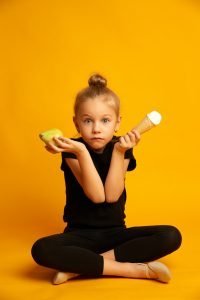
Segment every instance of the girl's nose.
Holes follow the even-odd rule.
[[[93,128],[93,133],[97,133],[100,132],[100,125],[98,123],[94,123]]]

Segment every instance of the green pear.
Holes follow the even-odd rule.
[[[40,133],[39,136],[42,141],[46,143],[50,142],[54,144],[55,145],[57,145],[55,141],[54,142],[53,137],[58,137],[63,136],[63,134],[61,130],[54,128],[55,129],[51,129]]]

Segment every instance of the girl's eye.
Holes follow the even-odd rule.
[[[90,119],[85,119],[83,122],[87,124],[93,121]],[[102,123],[106,123],[110,122],[110,120],[106,118],[105,118],[101,120],[104,122]]]
[[[92,120],[89,119],[86,119],[85,118],[84,123],[88,123]]]
[[[105,123],[109,122],[109,119],[105,118],[103,120],[104,124]]]

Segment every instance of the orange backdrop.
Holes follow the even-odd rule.
[[[122,104],[122,122],[120,135],[125,132],[139,121],[148,112],[155,109],[161,112],[163,120],[160,126],[145,135],[135,151],[138,164],[137,170],[127,176],[128,201],[127,208],[127,220],[128,224],[149,223],[175,223],[179,226],[189,226],[198,219],[199,191],[197,184],[199,180],[199,140],[198,135],[199,121],[199,53],[200,49],[199,34],[200,25],[199,16],[199,8],[194,1],[168,1],[171,5],[157,1],[140,3],[136,1],[110,1],[106,4],[99,2],[97,11],[95,2],[89,0],[82,3],[60,1],[55,5],[54,1],[17,1],[1,3],[1,21],[2,45],[0,50],[1,68],[1,153],[2,184],[1,193],[2,216],[0,222],[8,223],[3,229],[12,231],[20,227],[29,232],[30,226],[36,230],[55,229],[61,225],[62,209],[64,202],[64,186],[63,175],[60,169],[60,156],[47,153],[38,137],[39,132],[57,126],[69,137],[76,133],[72,122],[74,97],[78,90],[86,86],[88,77],[94,72],[99,72],[108,78],[109,86],[120,96]]]
[[[62,220],[63,209],[65,202],[65,191],[63,174],[60,169],[60,155],[53,155],[47,152],[38,136],[41,131],[56,127],[61,129],[67,137],[72,137],[76,132],[72,121],[74,97],[79,90],[87,85],[87,80],[93,72],[99,72],[107,78],[109,86],[120,96],[122,105],[122,122],[119,134],[123,134],[134,126],[144,115],[152,110],[159,110],[164,117],[161,125],[144,135],[140,143],[135,150],[138,166],[135,171],[127,174],[127,187],[128,195],[126,211],[128,226],[151,224],[173,224],[182,231],[185,242],[193,241],[194,231],[199,225],[199,200],[200,192],[198,187],[200,162],[199,157],[199,106],[200,88],[199,82],[200,56],[200,7],[197,0],[173,1],[146,0],[140,1],[122,0],[97,1],[88,0],[82,1],[12,1],[0,1],[0,26],[1,36],[0,61],[1,157],[1,230],[6,239],[9,235],[14,238],[27,237],[35,239],[40,236],[62,231],[65,225]]]

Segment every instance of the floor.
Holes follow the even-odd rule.
[[[52,299],[65,300],[71,297],[74,299],[107,299],[111,298],[118,299],[154,299],[168,299],[195,300],[200,299],[200,274],[199,276],[200,265],[198,258],[200,250],[200,245],[194,246],[194,242],[195,232],[192,237],[186,228],[182,228],[182,233],[184,237],[182,247],[177,251],[165,257],[160,260],[168,265],[172,272],[173,277],[169,284],[163,284],[152,280],[111,277],[91,278],[85,277],[73,279],[64,284],[57,286],[51,284],[51,280],[55,272],[53,270],[41,267],[35,264],[30,254],[30,249],[33,241],[41,235],[32,233],[28,235],[22,231],[17,234],[10,235],[10,239],[3,237],[3,242],[1,248],[1,256],[3,259],[1,265],[1,283],[0,300],[21,300],[25,299],[34,300],[48,300]]]

